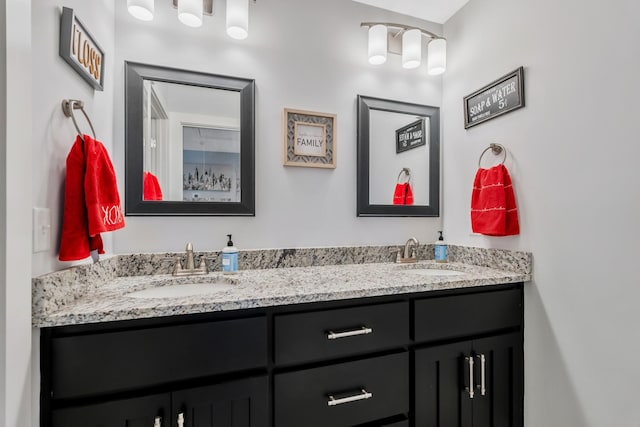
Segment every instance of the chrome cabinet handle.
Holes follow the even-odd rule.
[[[364,326],[360,328],[353,330],[341,332],[327,331],[327,339],[331,340],[348,337],[370,334],[373,332],[372,328],[366,327]]]
[[[480,385],[478,385],[478,387],[482,396],[486,396],[486,358],[484,354],[481,354],[476,356],[480,361],[480,377],[481,375]]]
[[[184,415],[181,411],[177,416],[177,426],[180,427],[184,427]]]
[[[466,389],[469,395],[469,399],[473,399],[475,394],[474,388],[474,361],[473,357],[465,357],[465,361],[467,362],[469,369],[469,385]]]
[[[156,416],[154,420],[154,427],[162,427],[162,417],[158,416]]]
[[[361,389],[361,394],[346,397],[338,399],[335,399],[333,395],[328,395],[328,403],[327,401],[328,406],[334,406],[343,404],[372,398],[373,397],[372,393],[367,392],[365,389]]]

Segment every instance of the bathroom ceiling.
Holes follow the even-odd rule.
[[[454,14],[466,4],[470,0],[352,0],[354,1],[366,4],[399,13],[416,17],[425,20],[441,24],[445,22]]]

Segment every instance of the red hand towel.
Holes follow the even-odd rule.
[[[413,205],[413,195],[410,183],[406,181],[406,183],[397,183],[394,191],[393,202],[394,205]]]
[[[476,174],[471,201],[471,219],[473,232],[494,236],[519,235],[519,225],[516,205],[512,182],[506,167],[501,164],[488,169],[479,169]]]
[[[143,200],[162,200],[162,192],[157,177],[153,174],[149,172],[144,172],[143,185]]]
[[[60,261],[70,261],[83,259],[89,256],[91,250],[97,250],[100,254],[104,253],[103,243],[99,233],[119,229],[125,226],[114,169],[105,147],[99,142],[84,134],[84,141],[78,136],[67,158],[67,164],[65,187],[65,202],[63,216],[63,223],[59,257]]]

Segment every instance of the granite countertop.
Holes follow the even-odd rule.
[[[506,258],[519,260],[516,268],[504,263],[505,257],[501,255],[502,263],[495,268],[466,263],[475,259],[462,257],[466,262],[437,263],[425,260],[414,264],[401,264],[382,262],[278,268],[259,268],[243,270],[233,275],[222,275],[219,271],[202,276],[174,277],[169,274],[144,275],[119,275],[115,272],[121,267],[122,259],[107,260],[102,267],[103,271],[66,272],[68,276],[75,272],[75,279],[61,275],[34,279],[34,300],[33,327],[46,327],[211,312],[377,296],[524,282],[531,280],[531,255],[524,253],[516,253],[525,255]],[[227,282],[234,284],[231,288],[210,294],[185,297],[157,298],[136,298],[126,295],[134,291],[177,283]],[[455,276],[426,275],[414,270],[426,268],[455,270],[464,273]],[[84,283],[83,289],[77,289],[79,283]]]

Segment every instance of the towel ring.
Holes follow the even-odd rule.
[[[407,180],[404,182],[410,182],[411,178],[411,172],[410,168],[406,167],[404,168],[402,168],[397,178],[397,183],[400,183],[400,179],[403,174],[404,174],[407,176]]]
[[[493,154],[497,156],[501,154],[503,154],[503,158],[500,164],[504,164],[506,160],[506,148],[500,144],[495,143],[491,143],[481,154],[478,163],[478,167],[481,168],[481,161],[484,155],[487,151],[491,150]]]
[[[88,115],[84,109],[84,102],[80,100],[68,99],[64,99],[62,102],[62,109],[65,116],[72,118],[73,123],[78,133],[84,142],[83,133],[80,129],[76,120],[73,110],[79,109],[85,117],[91,129],[92,134],[94,139],[97,139],[95,131],[91,121]]]

